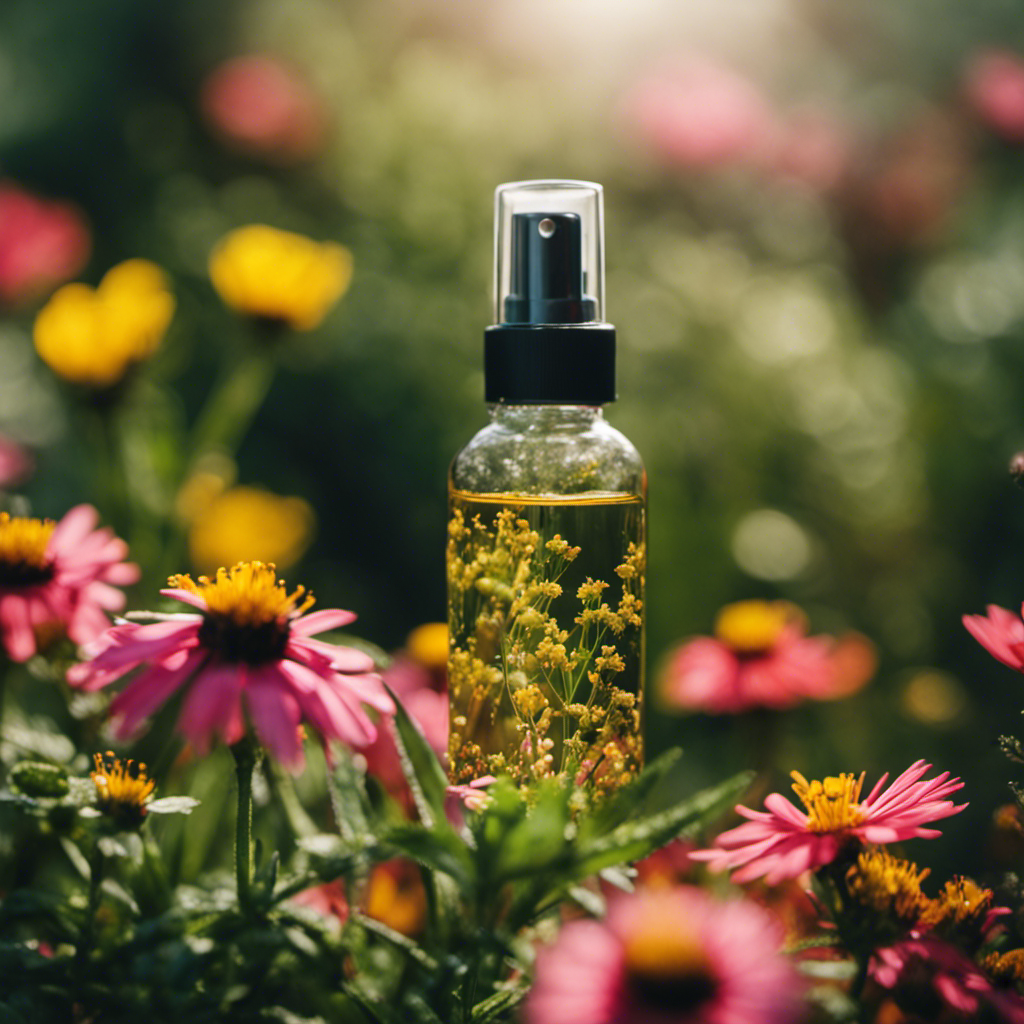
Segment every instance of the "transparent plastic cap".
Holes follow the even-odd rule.
[[[568,324],[604,321],[603,186],[591,182],[567,180],[537,180],[503,184],[495,190],[495,324]]]

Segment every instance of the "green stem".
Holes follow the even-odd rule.
[[[246,738],[233,745],[231,749],[235,761],[237,784],[237,801],[235,861],[238,903],[243,914],[249,916],[252,912],[252,888],[253,866],[252,841],[252,779],[256,761],[256,751],[251,740]]]
[[[269,391],[274,376],[275,364],[272,354],[265,349],[255,347],[248,350],[224,376],[219,385],[208,398],[194,426],[190,448],[194,461],[212,451],[222,451],[233,456]]]
[[[298,838],[307,837],[317,834],[321,831],[305,810],[299,799],[291,776],[275,762],[270,761],[268,774],[270,781],[294,836]]]
[[[85,971],[94,941],[96,916],[100,902],[102,878],[105,861],[98,839],[94,844],[89,863],[90,869],[90,876],[86,914],[80,934],[74,961],[76,973],[81,976]]]

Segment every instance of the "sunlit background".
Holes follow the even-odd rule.
[[[651,701],[647,727],[651,749],[682,743],[692,786],[751,763],[754,737],[774,736],[773,762],[818,776],[840,770],[899,771],[918,756],[965,776],[978,828],[1008,796],[995,737],[1018,726],[1024,686],[969,638],[959,616],[1024,600],[1024,499],[1006,469],[1024,439],[1024,14],[1014,1],[837,3],[832,0],[260,0],[256,2],[8,0],[0,8],[0,463],[10,507],[56,517],[81,499],[99,503],[150,572],[200,570],[235,559],[248,536],[268,544],[289,580],[308,582],[323,605],[356,609],[360,634],[386,650],[400,649],[413,626],[442,618],[446,465],[483,422],[482,331],[490,319],[492,192],[497,183],[540,176],[600,180],[606,189],[608,315],[619,332],[619,401],[605,412],[644,454],[650,476],[649,677],[683,637],[709,632],[719,606],[745,597],[785,598],[805,609],[813,632],[866,634],[880,657],[876,679],[856,696],[762,718],[685,715]],[[286,338],[267,397],[237,449],[208,453],[180,479],[185,439],[214,380],[235,370],[249,341],[211,288],[206,264],[213,245],[231,228],[256,221],[343,244],[354,254],[349,292],[318,329]],[[96,445],[96,398],[59,381],[32,349],[32,319],[50,291],[67,279],[96,283],[113,264],[137,255],[157,262],[171,277],[178,307],[164,344],[117,398],[134,519],[112,507]],[[174,521],[189,539],[170,552],[151,524]]]

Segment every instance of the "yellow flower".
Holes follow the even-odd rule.
[[[132,259],[115,266],[104,277],[96,289],[80,283],[69,284],[58,290],[38,314],[34,327],[34,342],[38,353],[56,374],[73,383],[102,388],[116,384],[131,366],[150,357],[158,347],[174,313],[175,299],[168,289],[167,277],[159,267],[146,260]]]
[[[432,622],[421,625],[412,630],[407,639],[406,648],[410,657],[424,667],[433,670],[441,670],[447,665],[449,648],[447,623]]]
[[[303,498],[279,496],[260,488],[235,486],[214,497],[196,516],[189,530],[188,539],[191,560],[200,572],[209,572],[244,561],[271,563],[282,569],[295,564],[309,547],[315,526],[315,515],[310,505]]]
[[[109,750],[104,755],[94,754],[95,770],[89,774],[96,788],[98,806],[102,812],[124,827],[135,827],[140,824],[147,813],[147,805],[150,801],[156,783],[146,775],[146,765],[130,760],[123,762]]]
[[[213,285],[225,304],[241,314],[283,322],[298,330],[309,330],[319,325],[331,307],[347,291],[352,273],[351,251],[337,244],[316,242],[306,237],[261,225],[251,225],[231,232],[218,243],[210,256],[209,269]]]

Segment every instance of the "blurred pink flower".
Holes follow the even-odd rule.
[[[699,637],[684,643],[670,655],[658,678],[658,693],[662,704],[669,709],[701,710],[713,713],[737,713],[756,707],[789,708],[808,698],[833,699],[851,694],[865,684],[875,670],[874,650],[866,639],[854,633],[837,640],[827,636],[807,637],[805,620],[799,610],[785,602],[745,601],[724,606],[716,620],[714,637]]]
[[[770,141],[775,128],[775,118],[762,92],[753,82],[727,67],[707,59],[695,59],[654,71],[635,83],[624,101],[624,114],[631,130],[665,163],[689,169],[714,169],[730,163],[746,162],[758,158]]]
[[[246,712],[264,746],[282,763],[297,769],[305,763],[299,729],[301,720],[308,721],[326,744],[335,739],[360,748],[372,742],[377,731],[362,705],[386,714],[395,710],[368,655],[360,651],[313,639],[311,635],[346,625],[356,618],[352,612],[334,609],[305,614],[313,601],[300,586],[289,595],[272,567],[254,561],[219,570],[214,580],[199,576],[198,584],[185,574],[170,578],[172,586],[160,593],[198,608],[200,614],[182,614],[151,624],[128,623],[114,627],[85,650],[90,660],[68,670],[68,682],[87,691],[100,689],[140,666],[148,666],[112,702],[109,713],[119,720],[118,735],[126,736],[184,685],[188,687],[177,726],[196,748],[204,751],[217,736],[230,745],[244,737]]]
[[[835,117],[821,110],[806,109],[795,112],[778,125],[770,153],[766,159],[766,169],[779,177],[799,182],[815,192],[828,192],[839,186],[850,166],[854,144],[849,129]]]
[[[965,615],[962,619],[964,625],[971,634],[987,651],[1004,664],[1018,671],[1024,672],[1024,620],[1017,614],[995,605],[987,605],[987,615]]]
[[[967,1021],[977,1020],[986,1004],[996,1012],[996,1019],[1013,1024],[1024,1024],[1024,998],[1011,989],[997,989],[976,965],[957,948],[937,938],[912,932],[909,937],[892,946],[876,950],[869,964],[869,977],[882,988],[889,990],[899,988],[904,998],[912,997],[914,989],[934,991],[948,1008],[964,1016],[958,1018]]]
[[[209,124],[225,141],[246,152],[285,163],[300,161],[315,155],[323,145],[326,132],[326,114],[320,101],[308,84],[297,72],[276,58],[266,55],[253,54],[235,58],[222,64],[208,76],[202,87],[201,106]]]
[[[46,201],[31,194],[12,182],[0,182],[0,302],[13,306],[37,298],[58,284],[74,276],[88,262],[91,246],[90,233],[80,213],[71,204]]]
[[[976,53],[969,60],[965,71],[964,89],[968,101],[980,119],[997,134],[1012,142],[1024,142],[1024,58],[1007,50],[992,49]]]
[[[778,792],[765,798],[766,812],[757,812],[738,804],[735,810],[749,821],[718,836],[714,848],[690,854],[693,859],[708,862],[713,871],[734,870],[733,880],[739,884],[764,876],[771,885],[832,863],[851,843],[885,844],[917,837],[932,838],[940,834],[937,830],[921,828],[923,824],[960,812],[967,804],[955,805],[945,798],[963,787],[963,783],[945,772],[933,779],[921,780],[931,766],[920,759],[903,772],[888,788],[883,789],[889,773],[884,774],[864,801],[859,800],[865,774],[856,777],[848,773],[809,783],[799,772],[792,772],[794,790],[807,810],[802,812]]]
[[[349,918],[349,907],[344,887],[339,879],[300,891],[289,902],[310,908],[339,927]]]
[[[130,585],[139,579],[139,567],[124,560],[128,553],[127,545],[108,528],[96,529],[98,514],[91,505],[79,505],[68,511],[59,523],[0,513],[0,639],[11,660],[22,662],[37,652],[37,633],[57,627],[76,643],[83,644],[96,639],[110,624],[105,612],[118,610],[125,605],[125,596],[117,587]]]
[[[30,451],[9,437],[0,434],[0,489],[8,489],[18,486],[31,476],[34,469],[34,460]]]
[[[463,808],[470,811],[477,812],[488,806],[492,799],[486,791],[487,787],[496,781],[496,777],[492,775],[487,775],[472,780],[469,784],[449,785],[446,790],[446,815],[450,823],[457,827],[461,826],[463,819],[462,812]]]
[[[431,677],[423,668],[405,657],[397,656],[383,674],[383,679],[399,699],[441,761],[446,759],[449,722],[448,695],[431,689]],[[367,763],[367,770],[378,779],[391,794],[404,803],[411,806],[395,740],[389,729],[379,729],[373,741],[360,749]]]
[[[613,895],[606,921],[574,920],[565,925],[555,943],[538,951],[534,986],[526,1001],[525,1024],[745,1024],[785,1024],[800,1018],[802,984],[781,952],[782,930],[768,912],[746,900],[718,901],[696,887],[680,886]]]

